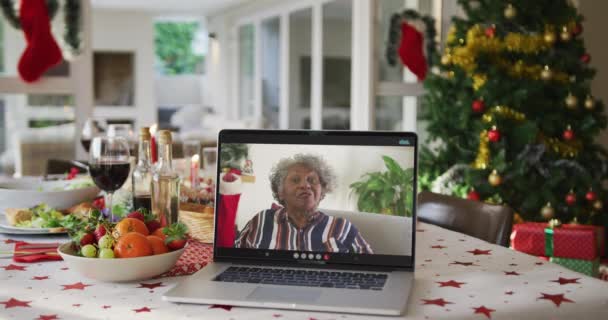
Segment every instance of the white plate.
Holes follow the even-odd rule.
[[[9,225],[4,215],[0,215],[0,233],[9,234],[64,234],[68,231],[55,232],[51,232],[52,228],[38,228],[18,227]]]

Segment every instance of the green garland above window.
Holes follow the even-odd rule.
[[[64,35],[64,40],[69,46],[73,53],[77,54],[80,50],[80,31],[81,5],[80,0],[65,0],[64,9],[64,16],[66,29]],[[17,14],[16,7],[14,0],[0,0],[0,7],[5,17],[12,26],[17,29],[21,29],[21,25],[20,20]],[[50,20],[53,20],[57,13],[60,5],[58,0],[46,0],[47,8]]]

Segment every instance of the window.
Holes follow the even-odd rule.
[[[204,73],[204,61],[207,36],[200,26],[199,22],[189,21],[160,21],[155,24],[155,50],[157,61],[157,71],[161,74],[173,75],[182,74],[200,74]]]

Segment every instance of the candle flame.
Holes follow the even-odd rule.
[[[155,134],[157,130],[157,125],[155,122],[152,126],[151,124],[150,130],[150,134],[152,135],[156,135]]]
[[[196,154],[192,156],[191,159],[192,162],[198,162],[200,158],[198,154]]]

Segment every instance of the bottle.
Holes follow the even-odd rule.
[[[152,199],[152,212],[159,220],[162,226],[166,226],[177,222],[179,209],[180,179],[179,174],[172,168],[172,140],[170,131],[166,130],[161,130],[158,134],[159,153],[157,162],[153,168],[151,191]]]
[[[142,127],[139,134],[138,161],[132,175],[133,208],[136,210],[144,207],[146,210],[151,211],[151,193],[152,173],[152,169],[150,161],[150,144],[151,136],[148,127]]]

